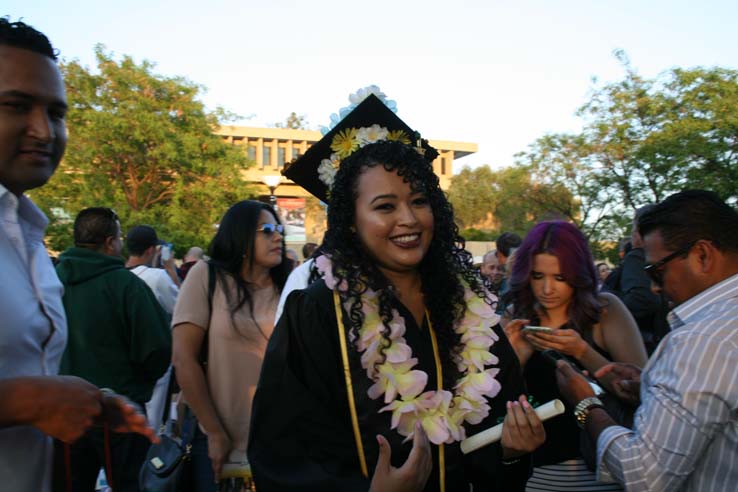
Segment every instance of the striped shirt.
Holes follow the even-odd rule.
[[[662,341],[644,369],[641,379],[641,404],[635,415],[633,430],[617,426],[608,427],[598,438],[598,478],[604,481],[613,479],[623,484],[628,491],[698,491],[703,492],[734,491],[738,489],[738,273],[711,287],[674,309],[668,316],[672,330]]]

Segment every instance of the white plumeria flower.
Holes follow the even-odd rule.
[[[369,144],[384,140],[388,137],[389,132],[386,128],[382,127],[377,124],[375,124],[370,127],[363,127],[357,130],[357,138],[360,143],[362,147]]]
[[[330,159],[323,159],[318,167],[318,171],[319,179],[329,188],[331,188],[336,174],[337,170]]]

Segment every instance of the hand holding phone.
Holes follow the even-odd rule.
[[[523,333],[534,333],[532,334],[539,333],[551,333],[554,331],[552,328],[540,326],[527,325],[522,328]]]
[[[172,245],[170,244],[165,244],[161,246],[161,254],[160,252],[162,262],[168,261],[171,257],[172,253]]]

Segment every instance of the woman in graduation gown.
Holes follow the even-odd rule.
[[[529,455],[545,438],[542,425],[526,401],[520,367],[494,313],[495,301],[473,268],[471,255],[463,249],[451,208],[430,165],[436,152],[426,144],[410,145],[411,130],[371,95],[325,138],[332,151],[327,162],[321,158],[320,178],[331,194],[323,256],[315,260],[322,279],[288,297],[283,314],[269,342],[254,403],[248,454],[258,490],[384,491],[389,490],[467,491],[472,483],[475,491],[522,490],[529,474]],[[463,438],[505,421],[502,441],[464,456],[458,444]],[[315,162],[316,156],[307,151],[304,162]],[[326,152],[320,141],[311,150]]]

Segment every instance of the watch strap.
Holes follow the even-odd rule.
[[[599,398],[592,396],[594,397],[589,397],[582,400],[575,406],[574,410],[574,414],[578,424],[580,428],[584,428],[585,425],[589,416],[590,411],[594,408],[604,408],[603,402]]]

